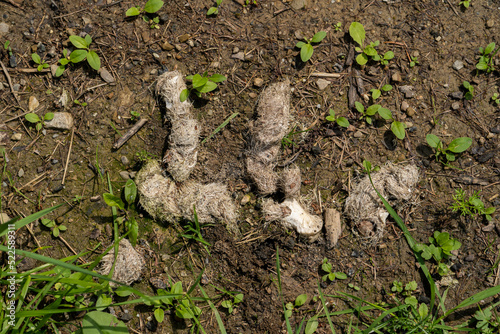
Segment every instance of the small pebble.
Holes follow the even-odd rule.
[[[399,87],[399,89],[405,96],[405,98],[410,99],[408,98],[413,98],[414,96],[415,95],[413,86],[407,85]]]
[[[243,60],[241,61],[245,60],[245,56],[244,52],[239,52],[235,54],[230,55],[232,56],[230,57],[234,59]]]
[[[493,27],[495,25],[495,21],[491,19],[489,20],[487,20],[486,25],[486,26],[488,29]]]
[[[453,110],[457,110],[460,109],[460,102],[453,102],[451,106],[451,107]]]
[[[452,67],[457,71],[458,71],[464,67],[463,62],[459,60],[456,60],[453,65]]]
[[[21,85],[17,83],[13,85],[13,91],[17,91],[16,92],[20,90],[21,86]]]
[[[321,78],[316,81],[316,85],[317,85],[319,90],[324,90],[330,85],[330,81]]]
[[[29,101],[29,103],[28,108],[30,112],[34,111],[39,105],[39,103],[36,97],[34,96],[30,96]]]
[[[126,156],[121,156],[120,161],[121,159],[122,164],[126,166],[129,165],[130,161],[129,160]]]
[[[475,258],[474,254],[470,253],[472,254],[468,254],[465,258],[465,261],[469,262],[473,262],[475,259]]]
[[[130,179],[130,175],[128,171],[121,171],[119,174],[122,178],[126,180]]]
[[[101,77],[105,82],[110,83],[110,84],[115,82],[115,80],[114,78],[106,68],[102,67],[99,69],[99,73]]]
[[[17,67],[17,60],[15,55],[13,53],[9,58],[9,63],[10,67],[14,68]]]
[[[90,197],[90,201],[92,202],[96,202],[100,201],[101,197],[100,195],[98,195]]]
[[[22,134],[20,133],[16,133],[12,135],[11,138],[12,141],[20,141],[22,137]]]
[[[392,76],[392,81],[395,82],[401,82],[402,80],[401,74],[399,72],[395,72]]]
[[[360,138],[363,137],[363,133],[362,132],[358,130],[358,131],[355,132],[353,136],[356,138]]]
[[[240,202],[242,206],[246,204],[250,201],[251,197],[249,194],[245,194],[247,195],[244,195]]]
[[[54,166],[56,164],[60,162],[56,159],[52,159],[51,162]]]
[[[161,49],[165,51],[170,51],[174,49],[175,47],[171,44],[169,42],[165,41],[165,42],[160,45]]]
[[[259,88],[263,86],[264,82],[265,81],[261,78],[256,78],[253,80],[253,84],[255,87],[259,87]]]
[[[252,92],[248,94],[249,97],[255,99],[253,98],[257,98],[258,95],[255,93]]]
[[[24,173],[24,172],[23,168],[20,168],[18,172],[18,177],[23,177]]]
[[[239,52],[241,50],[236,46],[235,46],[232,51],[233,54],[235,54]]]
[[[414,116],[416,112],[414,108],[412,107],[408,107],[406,111],[406,113],[409,117],[413,117]]]
[[[193,39],[192,41],[191,39],[187,41],[187,43],[190,47],[194,47],[195,45],[193,41]]]
[[[460,100],[463,99],[464,95],[463,92],[460,91],[454,92],[449,95],[454,99]]]
[[[179,42],[182,43],[183,43],[189,40],[192,37],[188,34],[184,34],[184,35],[179,36]]]
[[[409,104],[405,101],[404,100],[401,104],[401,109],[403,112],[407,111],[408,107],[409,109]]]

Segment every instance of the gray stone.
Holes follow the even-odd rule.
[[[105,82],[110,83],[110,84],[115,82],[115,80],[114,78],[106,68],[102,67],[99,69],[99,73],[101,77]]]
[[[9,63],[10,67],[15,68],[17,67],[17,59],[15,55],[13,54],[11,55],[10,55],[9,59]]]
[[[457,110],[460,109],[460,102],[453,102],[451,106],[451,107],[453,110]]]
[[[17,91],[16,92],[20,90],[21,86],[21,85],[17,83],[15,84],[14,84],[12,88],[13,88],[13,91]]]
[[[409,107],[409,104],[405,101],[404,100],[401,104],[401,109],[404,113]]]
[[[22,137],[22,134],[20,133],[16,133],[12,135],[11,138],[12,141],[20,141]]]
[[[318,87],[318,89],[323,90],[325,90],[328,86],[330,83],[330,81],[323,79],[322,80],[321,78],[317,80],[316,83]]]
[[[358,131],[355,132],[353,136],[356,138],[360,138],[363,137],[363,133],[362,132],[358,130]]]
[[[295,10],[299,10],[304,8],[308,6],[308,0],[293,0],[290,5]]]
[[[126,156],[123,156],[119,159],[121,159],[122,164],[126,166],[129,165],[130,161],[129,160]]]
[[[121,171],[119,174],[122,178],[126,180],[130,179],[130,175],[128,171]]]
[[[70,130],[73,126],[74,120],[73,122],[73,117],[70,113],[66,112],[56,112],[53,119],[49,121],[46,121],[44,125],[46,129]]]
[[[236,47],[233,47],[232,53],[235,54],[239,52],[240,51],[239,47],[235,46]]]
[[[57,64],[53,64],[50,66],[51,74],[54,77],[56,77],[56,72],[59,67]]]
[[[18,172],[18,177],[23,177],[24,175],[24,169],[22,168],[20,168]]]
[[[399,87],[400,92],[404,94],[406,99],[413,98],[415,94],[414,91],[414,87],[409,85],[407,85]]]
[[[454,99],[459,100],[463,99],[464,95],[463,92],[460,91],[454,92],[449,95]]]
[[[407,111],[406,109],[406,113],[409,117],[413,117],[414,116],[416,112],[414,108],[412,107],[408,107]]]
[[[2,224],[7,222],[11,219],[10,218],[7,214],[2,212],[1,214],[0,212],[0,223]]]
[[[161,50],[168,51],[172,51],[175,47],[172,45],[167,41],[166,41],[159,46],[163,49]]]
[[[29,105],[28,110],[31,112],[35,110],[39,105],[39,102],[35,96],[30,96],[29,101]]]
[[[464,65],[462,61],[458,60],[456,60],[453,64],[453,70],[454,68],[457,72],[458,71],[464,67]]]
[[[495,25],[495,21],[492,19],[488,20],[487,19],[486,26],[489,30],[491,28]]]
[[[1,37],[5,35],[9,32],[10,27],[7,23],[3,22],[0,22],[0,37]]]
[[[265,81],[261,78],[255,78],[253,82],[253,85],[260,88],[261,87],[263,86],[264,82]]]
[[[239,52],[235,54],[233,54],[232,53],[231,58],[236,59],[242,60],[242,62],[245,58],[245,56],[244,52]]]

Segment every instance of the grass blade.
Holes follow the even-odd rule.
[[[203,295],[205,297],[208,304],[212,310],[214,314],[221,334],[227,334],[223,322],[217,309],[208,296],[204,290],[200,285],[199,288]]]
[[[231,115],[220,125],[207,137],[200,143],[203,144],[208,140],[211,139],[214,135],[221,131],[221,129],[225,127],[232,119],[239,115],[239,112],[236,112]]]
[[[333,334],[336,334],[332,321],[330,317],[323,293],[321,288],[320,281],[318,281],[318,288],[320,299],[328,321],[330,328]]]

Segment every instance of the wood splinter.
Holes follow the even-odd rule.
[[[115,150],[120,148],[122,146],[134,135],[142,128],[147,121],[148,120],[144,118],[140,120],[131,128],[120,138],[115,142],[112,148]]]
[[[337,243],[342,231],[341,223],[340,214],[337,210],[333,209],[327,208],[324,213],[325,218],[324,223],[326,234],[326,240],[328,249],[333,248]]]

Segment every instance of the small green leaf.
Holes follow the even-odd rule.
[[[90,35],[88,34],[86,35],[85,35],[84,39],[88,47],[89,45],[90,47],[91,42],[92,44],[92,39]]]
[[[49,228],[51,228],[55,226],[55,224],[54,220],[48,219],[41,219],[41,223],[45,226]]]
[[[164,310],[161,308],[156,308],[154,312],[154,316],[156,320],[158,323],[162,323],[164,319]]]
[[[364,53],[359,54],[356,58],[356,62],[360,65],[365,65],[368,61],[368,56]]]
[[[171,288],[171,293],[174,294],[179,294],[179,295],[183,294],[182,282],[181,281],[177,281]]]
[[[234,296],[234,302],[235,304],[240,303],[243,301],[244,297],[245,296],[241,293]]]
[[[371,125],[372,124],[372,120],[371,117],[367,116],[366,118],[366,122]]]
[[[468,149],[471,145],[472,143],[472,139],[468,137],[461,137],[453,140],[448,146],[447,150],[448,150],[454,153],[459,153],[463,152]]]
[[[428,315],[428,308],[426,304],[425,303],[421,303],[423,304],[420,304],[418,311],[420,318],[423,319]]]
[[[489,215],[490,215],[496,211],[495,207],[490,207],[484,210],[484,214]]]
[[[313,334],[317,330],[319,323],[317,317],[318,316],[313,316],[307,321],[305,329],[305,334]]]
[[[130,231],[129,238],[130,242],[133,247],[135,247],[137,241],[138,233],[138,229],[139,229],[137,221],[136,222],[135,218],[131,217],[129,220],[128,225],[128,231]]]
[[[455,157],[456,158],[454,154],[450,152],[447,151],[445,154],[446,155],[446,159],[449,161],[455,161]]]
[[[287,309],[286,311],[285,309],[284,315],[285,313],[285,318],[290,318],[292,314],[292,310]]]
[[[295,306],[299,307],[305,304],[305,303],[307,299],[307,294],[302,294],[298,296],[295,301]]]
[[[381,91],[377,89],[372,89],[371,91],[372,95],[372,99],[374,100],[378,99],[381,95]]]
[[[32,53],[32,55],[31,56],[33,61],[37,64],[41,64],[41,60],[40,56],[36,53]]]
[[[124,187],[124,193],[125,199],[128,205],[130,205],[134,203],[136,198],[137,192],[137,188],[135,183],[133,180],[129,179],[126,183]]]
[[[386,120],[390,120],[393,119],[392,114],[390,110],[386,108],[382,108],[382,107],[378,109],[378,113],[382,118]]]
[[[397,121],[393,121],[391,125],[391,130],[396,137],[401,140],[403,140],[405,137],[405,130],[406,126],[405,123]]]
[[[53,119],[54,115],[54,113],[48,112],[50,113],[46,113],[44,116],[44,120],[46,121],[49,121]]]
[[[372,116],[376,114],[377,112],[381,107],[380,105],[376,104],[368,107],[366,111],[366,115]]]
[[[318,43],[322,41],[326,36],[326,32],[324,31],[320,31],[316,33],[311,40],[312,43]]]
[[[418,301],[415,296],[411,296],[406,298],[405,299],[405,304],[410,305],[414,307],[416,307],[418,305]]]
[[[216,83],[219,83],[227,80],[227,79],[224,75],[218,74],[213,74],[213,75],[209,77],[209,81],[210,80]]]
[[[211,81],[207,81],[203,86],[198,88],[197,91],[201,93],[206,93],[214,90],[217,88],[217,84]]]
[[[134,16],[138,16],[140,13],[140,8],[138,7],[133,7],[129,8],[126,12],[126,16],[130,16],[128,17]]]
[[[308,61],[312,56],[314,50],[311,44],[306,44],[301,48],[300,55],[301,59],[304,63]]]
[[[300,49],[305,45],[306,45],[306,43],[302,41],[299,41],[296,45],[296,47]]]
[[[388,84],[387,84],[383,86],[382,89],[383,91],[387,92],[392,90],[393,89],[392,85]]]
[[[346,128],[348,128],[350,125],[349,121],[344,117],[338,117],[340,118],[336,119],[336,123],[340,126]]]
[[[437,149],[438,147],[441,142],[441,141],[438,137],[433,134],[427,134],[426,136],[426,140],[430,147]]]
[[[38,115],[37,115],[33,113],[29,113],[25,115],[25,119],[29,122],[32,123],[37,123],[41,121]]]
[[[365,30],[362,24],[357,22],[352,22],[349,28],[349,33],[352,39],[356,42],[362,47],[364,43],[365,37]]]
[[[208,80],[209,79],[198,74],[195,74],[192,78],[192,84],[193,88],[195,88],[203,86]]]
[[[217,5],[220,6],[223,0],[216,0]]]
[[[60,64],[64,66],[68,64],[69,63],[69,59],[65,58],[61,58],[59,61]]]
[[[224,300],[223,302],[222,300],[221,306],[228,309],[232,307],[232,302],[229,300]]]
[[[161,9],[164,3],[162,0],[149,0],[145,5],[144,10],[145,12],[150,13],[154,13]]]
[[[363,163],[364,171],[366,172],[370,172],[372,168],[371,162],[367,160],[364,160]]]
[[[208,16],[215,14],[218,14],[218,9],[215,7],[210,7],[206,14]]]
[[[41,123],[37,123],[35,127],[37,131],[40,131],[42,128],[42,124]]]
[[[77,48],[84,49],[88,48],[88,44],[85,39],[79,36],[74,35],[70,35],[69,38],[70,42]]]
[[[88,334],[107,333],[109,334],[126,333],[128,332],[127,326],[123,322],[119,320],[112,314],[98,311],[93,311],[86,314],[83,319],[81,325],[85,333]]]
[[[336,278],[339,279],[344,280],[342,279],[347,279],[347,275],[345,273],[341,272],[336,272],[335,275]]]
[[[384,59],[386,60],[390,60],[394,58],[394,53],[391,51],[389,51],[384,54]]]
[[[372,57],[377,55],[377,51],[376,50],[373,46],[370,45],[368,46],[364,49],[364,53],[367,55]]]
[[[363,104],[357,101],[355,101],[355,104],[354,102],[356,110],[363,114],[364,114],[364,108]]]
[[[96,52],[92,50],[88,53],[87,57],[87,61],[90,66],[95,70],[97,71],[100,69],[101,63],[100,59]]]
[[[86,50],[82,50],[78,49],[76,50],[74,50],[70,55],[70,61],[74,63],[77,63],[84,60],[87,56],[88,52]]]
[[[488,64],[485,62],[480,61],[476,64],[476,68],[480,70],[487,70],[488,68]]]
[[[484,50],[484,55],[487,55],[491,53],[495,48],[495,43],[493,42],[489,44],[488,44],[486,48]]]
[[[55,73],[56,78],[57,77],[61,76],[64,72],[65,71],[65,67],[64,65],[60,65],[57,69]]]
[[[55,237],[59,237],[60,231],[59,233],[59,228],[56,226],[55,226],[52,232],[53,236]]]
[[[125,210],[125,205],[122,200],[118,197],[112,194],[108,193],[104,193],[103,196],[103,198],[105,202],[108,206],[113,207],[115,206],[122,210]]]
[[[405,287],[405,290],[408,291],[413,291],[417,289],[417,285],[416,281],[412,281],[408,283],[407,283]]]
[[[183,89],[181,92],[180,97],[180,101],[182,102],[186,101],[189,95],[189,90],[187,89]]]
[[[112,305],[112,298],[104,294],[101,294],[96,302],[96,309],[99,311],[104,311],[111,303]]]

